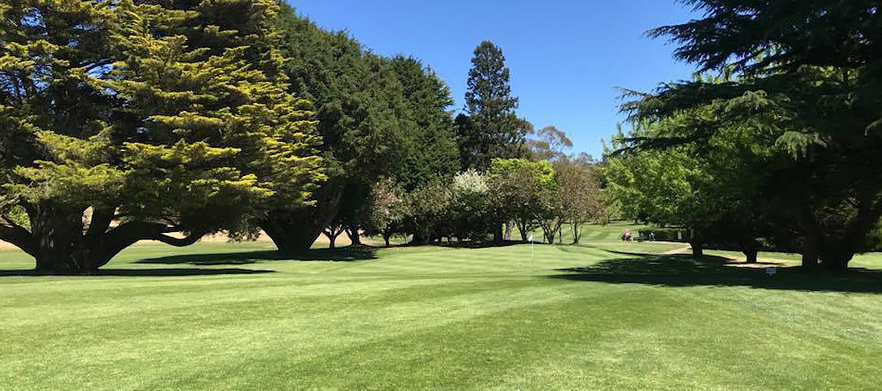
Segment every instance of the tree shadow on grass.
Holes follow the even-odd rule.
[[[189,268],[170,268],[164,269],[160,268],[158,269],[100,269],[94,273],[84,274],[67,275],[65,276],[96,277],[108,276],[115,277],[177,277],[200,276],[237,275],[251,275],[273,273],[271,270],[255,270],[235,268],[213,269]],[[33,270],[0,270],[0,277],[15,277],[46,276]]]
[[[265,262],[349,262],[376,259],[375,249],[367,247],[350,247],[337,249],[318,249],[295,254],[286,254],[275,251],[256,251],[246,252],[178,255],[138,260],[134,264],[167,265],[216,266],[231,266],[255,264]],[[115,268],[103,268],[94,273],[82,274],[86,276],[154,277],[196,276],[227,275],[245,275],[273,273],[273,270],[261,270],[238,268],[184,268],[119,269]],[[31,270],[0,270],[0,277],[33,276],[40,276],[44,275]]]
[[[457,241],[434,243],[432,245],[440,247],[470,249],[499,248],[528,244],[530,243],[528,242],[509,240],[500,242],[488,241],[469,241],[455,242]]]
[[[694,259],[688,255],[671,255],[667,256],[644,256],[640,258],[610,259],[588,267],[558,269],[561,274],[549,276],[549,278],[577,281],[601,282],[615,284],[640,284],[673,287],[712,286],[739,286],[766,289],[863,293],[882,293],[882,271],[862,269],[851,269],[846,273],[831,275],[811,273],[795,267],[778,269],[777,274],[771,277],[766,274],[765,268],[755,268],[733,267],[733,263],[730,259],[716,256],[706,256],[701,259]]]
[[[590,248],[596,249],[615,254],[627,256],[632,257],[645,257],[649,258],[654,257],[659,257],[664,256],[658,253],[644,252],[626,251],[605,249],[601,247],[597,247],[588,245],[583,246],[579,244],[579,247]],[[684,254],[676,254],[676,256],[682,255]]]
[[[375,249],[366,247],[350,247],[337,249],[317,249],[299,253],[287,254],[276,251],[258,251],[231,253],[196,254],[184,255],[178,255],[146,259],[137,261],[138,264],[160,264],[171,265],[186,264],[198,266],[245,265],[263,262],[296,261],[321,262],[347,262],[376,259]]]

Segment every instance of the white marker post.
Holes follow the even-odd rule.
[[[530,235],[528,239],[530,241],[531,245],[531,272],[534,268],[534,260],[533,262],[534,256],[534,242],[533,235]]]

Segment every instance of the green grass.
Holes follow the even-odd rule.
[[[32,267],[32,260],[15,251],[0,253],[0,390],[389,390],[537,390],[612,389],[663,390],[876,390],[880,377],[876,361],[882,354],[882,296],[881,257],[863,256],[859,265],[873,269],[838,277],[816,278],[788,269],[771,279],[758,270],[727,267],[721,256],[695,261],[683,256],[652,256],[672,248],[670,243],[617,243],[614,227],[594,227],[581,246],[524,245],[478,249],[407,247],[369,251],[316,251],[299,260],[277,258],[266,243],[232,244],[199,244],[182,250],[149,244],[128,249],[100,275],[84,277],[32,277],[22,271]]]

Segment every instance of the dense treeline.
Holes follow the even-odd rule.
[[[318,123],[318,132],[324,141],[320,147],[328,179],[315,194],[313,204],[305,207],[284,208],[273,211],[261,222],[261,226],[283,251],[307,250],[323,231],[333,238],[345,231],[357,242],[371,187],[382,177],[392,177],[409,191],[438,177],[449,177],[456,173],[459,165],[453,123],[447,111],[452,102],[447,86],[432,71],[415,59],[402,57],[385,58],[371,53],[346,34],[323,31],[310,21],[297,17],[290,7],[284,6],[278,22],[282,35],[280,50],[289,59],[284,70],[290,79],[292,93],[312,100]]]
[[[517,114],[518,102],[509,85],[511,75],[500,47],[486,41],[473,52],[463,112],[454,118],[449,87],[423,62],[403,56],[388,58],[370,52],[345,33],[324,31],[273,0],[230,0],[222,2],[158,1],[27,1],[0,3],[0,237],[36,258],[37,270],[48,273],[81,273],[97,270],[125,248],[143,239],[184,246],[219,231],[241,240],[265,231],[283,252],[309,249],[321,233],[333,240],[345,232],[357,246],[361,234],[399,235],[421,244],[447,239],[507,241],[516,229],[523,240],[539,229],[551,243],[569,223],[578,242],[580,225],[605,214],[599,195],[603,186],[607,206],[623,217],[686,228],[696,256],[708,245],[741,249],[752,263],[761,249],[801,252],[805,267],[844,271],[854,254],[879,247],[882,212],[882,111],[881,15],[876,1],[812,2],[685,1],[704,12],[704,18],[651,31],[653,37],[669,37],[678,44],[677,57],[696,64],[700,72],[693,80],[665,84],[653,93],[628,92],[623,109],[632,128],[615,136],[603,164],[563,152],[572,145],[565,133],[551,126],[538,130]]]
[[[601,213],[593,162],[566,156],[558,149],[569,145],[564,133],[548,127],[528,141],[533,126],[515,114],[518,104],[509,87],[510,72],[500,48],[486,41],[475,50],[464,113],[454,119],[449,88],[428,66],[411,57],[386,58],[370,52],[345,33],[324,31],[286,5],[270,0],[230,0],[222,2],[53,0],[0,3],[0,203],[0,237],[35,257],[38,271],[46,273],[88,273],[101,267],[123,249],[141,240],[155,240],[178,246],[190,245],[206,235],[222,231],[241,240],[265,231],[282,251],[307,250],[322,232],[333,240],[344,232],[357,244],[362,233],[406,236],[416,243],[427,243],[443,237],[483,241],[508,237],[513,226],[521,228],[522,238],[539,226],[551,242],[565,221],[575,226]]]
[[[677,224],[689,228],[696,255],[707,242],[743,249],[750,261],[755,261],[758,247],[802,253],[804,267],[843,271],[856,253],[877,247],[882,206],[882,110],[882,47],[878,38],[882,35],[882,16],[877,1],[762,2],[689,0],[689,4],[704,12],[704,18],[651,31],[652,36],[667,36],[680,45],[676,56],[696,64],[703,73],[691,81],[666,84],[651,94],[631,94],[634,99],[623,107],[635,126],[629,134],[620,134],[613,145],[607,170],[611,201],[627,216],[664,224]]]
[[[358,246],[361,233],[376,234],[388,239],[394,235],[409,237],[415,244],[439,241],[442,237],[481,241],[506,239],[502,227],[519,220],[523,238],[542,221],[555,220],[547,226],[547,237],[552,239],[564,221],[586,222],[599,213],[596,179],[589,161],[568,165],[561,173],[575,179],[562,179],[565,185],[590,192],[585,202],[567,201],[582,208],[580,216],[571,218],[551,195],[559,190],[549,163],[545,183],[522,190],[515,175],[490,165],[530,165],[531,152],[526,137],[532,126],[516,115],[518,100],[510,94],[510,73],[501,49],[488,41],[480,44],[474,52],[464,113],[453,119],[451,108],[453,102],[447,85],[419,60],[399,56],[388,59],[371,53],[345,34],[324,31],[286,8],[278,24],[285,35],[280,46],[290,60],[286,72],[291,80],[292,93],[312,99],[318,116],[318,130],[324,141],[321,147],[329,179],[318,191],[311,206],[275,210],[260,224],[282,251],[308,250],[321,233],[328,237],[332,248],[340,235],[346,234]],[[548,137],[541,134],[536,148],[559,148],[565,133],[557,131],[555,142],[541,142]],[[517,190],[528,203],[512,198]]]

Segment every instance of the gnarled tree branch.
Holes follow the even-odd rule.
[[[156,240],[171,245],[180,247],[195,243],[205,235],[204,231],[191,233],[188,237],[181,239],[174,238],[166,235],[167,233],[180,232],[180,227],[175,227],[160,223],[140,221],[132,221],[123,223],[104,234],[102,238],[102,247],[97,250],[101,254],[97,254],[95,258],[100,264],[91,266],[96,269],[102,266],[124,249],[142,240]]]
[[[14,245],[22,250],[32,256],[36,256],[37,252],[37,242],[31,233],[31,232],[12,221],[6,216],[2,216],[3,220],[9,225],[0,225],[0,239]]]
[[[202,233],[195,232],[183,238],[177,238],[166,235],[160,235],[153,239],[172,246],[179,247],[183,247],[191,245],[195,243],[206,235]]]
[[[86,235],[86,239],[91,241],[99,238],[102,234],[106,233],[115,217],[116,208],[109,207],[105,208],[94,208],[92,214],[89,226]]]

